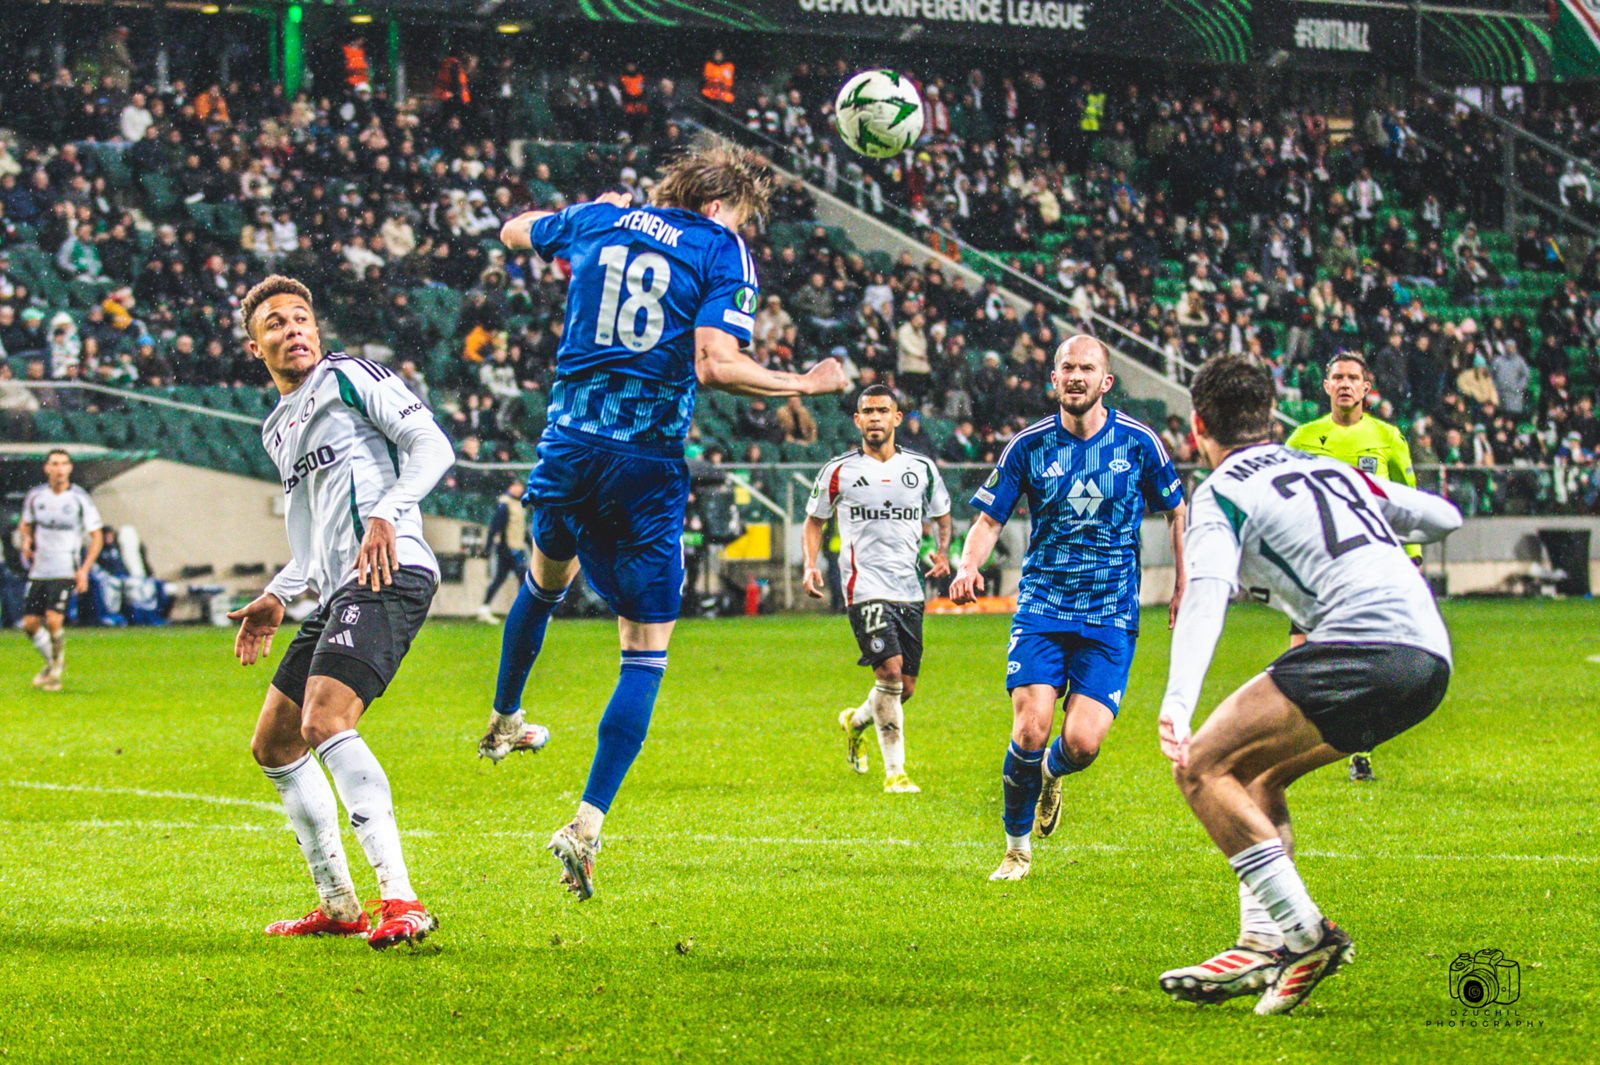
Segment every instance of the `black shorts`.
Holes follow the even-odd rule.
[[[861,653],[858,665],[875,666],[893,657],[902,657],[901,672],[905,675],[915,677],[919,672],[923,646],[922,629],[924,604],[917,602],[900,602],[877,600],[852,604],[849,610],[851,625]]]
[[[75,591],[75,579],[71,578],[31,580],[27,582],[24,610],[24,616],[41,616],[48,612],[63,614],[67,612],[71,598]]]
[[[303,704],[306,685],[310,676],[328,676],[351,687],[367,707],[386,690],[427,615],[437,586],[426,570],[403,567],[393,573],[393,583],[374,593],[367,584],[349,583],[340,589],[301,624],[274,676],[272,685],[298,705]]]
[[[1395,644],[1307,643],[1282,654],[1266,670],[1278,687],[1318,729],[1325,743],[1344,753],[1366,752],[1424,720],[1443,700],[1450,677],[1450,667],[1444,659],[1419,648]]]

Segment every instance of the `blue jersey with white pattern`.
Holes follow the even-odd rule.
[[[567,429],[647,452],[681,450],[694,408],[696,387],[694,335],[697,326],[716,327],[746,343],[750,339],[758,288],[753,262],[739,235],[698,213],[671,208],[619,208],[602,202],[571,206],[533,222],[529,234],[534,251],[545,259],[568,258],[571,268],[564,327],[548,414],[548,429]]]
[[[1146,509],[1167,511],[1184,503],[1179,475],[1159,437],[1141,422],[1110,409],[1105,425],[1086,441],[1063,429],[1058,414],[1031,426],[1010,440],[995,470],[972,498],[972,506],[1003,524],[1009,519],[1019,498],[1026,496],[1032,525],[1018,598],[1017,622],[1043,621],[1046,630],[1061,622],[1110,627],[1137,633],[1140,579],[1140,528]]]

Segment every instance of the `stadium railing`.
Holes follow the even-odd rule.
[[[994,253],[976,247],[953,233],[939,232],[938,239],[945,249],[954,249],[954,254],[928,243],[929,230],[896,204],[887,201],[859,166],[852,165],[847,172],[818,175],[810,161],[787,145],[745,126],[736,117],[698,98],[691,103],[706,120],[700,127],[766,151],[817,190],[832,195],[840,185],[854,193],[855,209],[889,225],[931,254],[943,255],[985,277],[999,281],[1024,300],[1044,302],[1048,309],[1070,306],[1070,295],[1023,273]],[[1087,308],[1075,311],[1080,317],[1076,323],[1052,309],[1052,322],[1065,336],[1086,326],[1107,342],[1111,333],[1118,339],[1107,344],[1115,349],[1132,344],[1138,355],[1123,355],[1176,383],[1177,374],[1187,380],[1198,367],[1181,356],[1174,356],[1100,312]],[[1279,410],[1275,416],[1291,429],[1300,423]],[[819,188],[813,179],[820,176],[825,180]]]

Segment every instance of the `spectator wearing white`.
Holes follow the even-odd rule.
[[[146,107],[146,98],[142,92],[134,92],[121,112],[120,119],[120,132],[123,140],[132,143],[137,142],[143,138],[147,129],[154,124],[154,117]]]
[[[385,253],[392,259],[402,258],[412,253],[416,248],[417,242],[413,227],[402,215],[389,215],[382,224],[379,233]]]
[[[55,313],[50,322],[50,338],[49,351],[51,363],[50,374],[52,378],[61,378],[67,375],[69,366],[75,366],[79,363],[82,347],[76,324],[69,313],[63,312]]]
[[[271,199],[274,191],[273,179],[266,171],[266,164],[261,158],[251,160],[239,177],[241,198],[250,201],[267,201]]]
[[[495,213],[489,209],[485,193],[480,190],[474,189],[467,195],[465,204],[461,211],[461,223],[464,230],[470,235],[475,236],[492,231],[498,232],[501,222]]]
[[[901,388],[917,396],[919,402],[926,393],[930,382],[932,369],[929,357],[929,339],[926,332],[926,320],[920,312],[913,315],[899,327],[895,335],[897,350],[897,380]]]
[[[358,233],[352,235],[345,244],[343,251],[344,259],[363,274],[369,266],[376,266],[381,269],[385,264],[385,260],[378,254],[368,248],[366,240]]]
[[[1568,160],[1565,171],[1559,181],[1559,191],[1562,205],[1570,209],[1575,203],[1575,192],[1581,189],[1583,201],[1592,203],[1595,197],[1590,177],[1581,169],[1576,161]]]
[[[1502,409],[1508,414],[1519,416],[1526,410],[1528,388],[1531,378],[1531,368],[1518,350],[1515,342],[1507,341],[1501,345],[1490,365],[1490,370]]]
[[[1346,191],[1346,199],[1354,205],[1355,235],[1357,242],[1363,244],[1368,243],[1373,233],[1377,210],[1384,200],[1383,192],[1367,168],[1362,168],[1356,180],[1349,185]]]
[[[780,297],[776,294],[768,294],[765,299],[761,308],[756,314],[752,332],[754,340],[761,343],[772,343],[781,338],[785,329],[794,323],[793,319],[782,306]]]
[[[271,227],[271,243],[274,251],[278,256],[286,255],[298,248],[298,228],[287,209],[279,209]]]

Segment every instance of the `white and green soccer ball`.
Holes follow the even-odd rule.
[[[924,124],[924,109],[919,91],[910,78],[890,70],[867,70],[852,76],[839,90],[835,105],[839,134],[849,148],[860,154],[875,158],[886,158],[906,150],[920,137]]]

